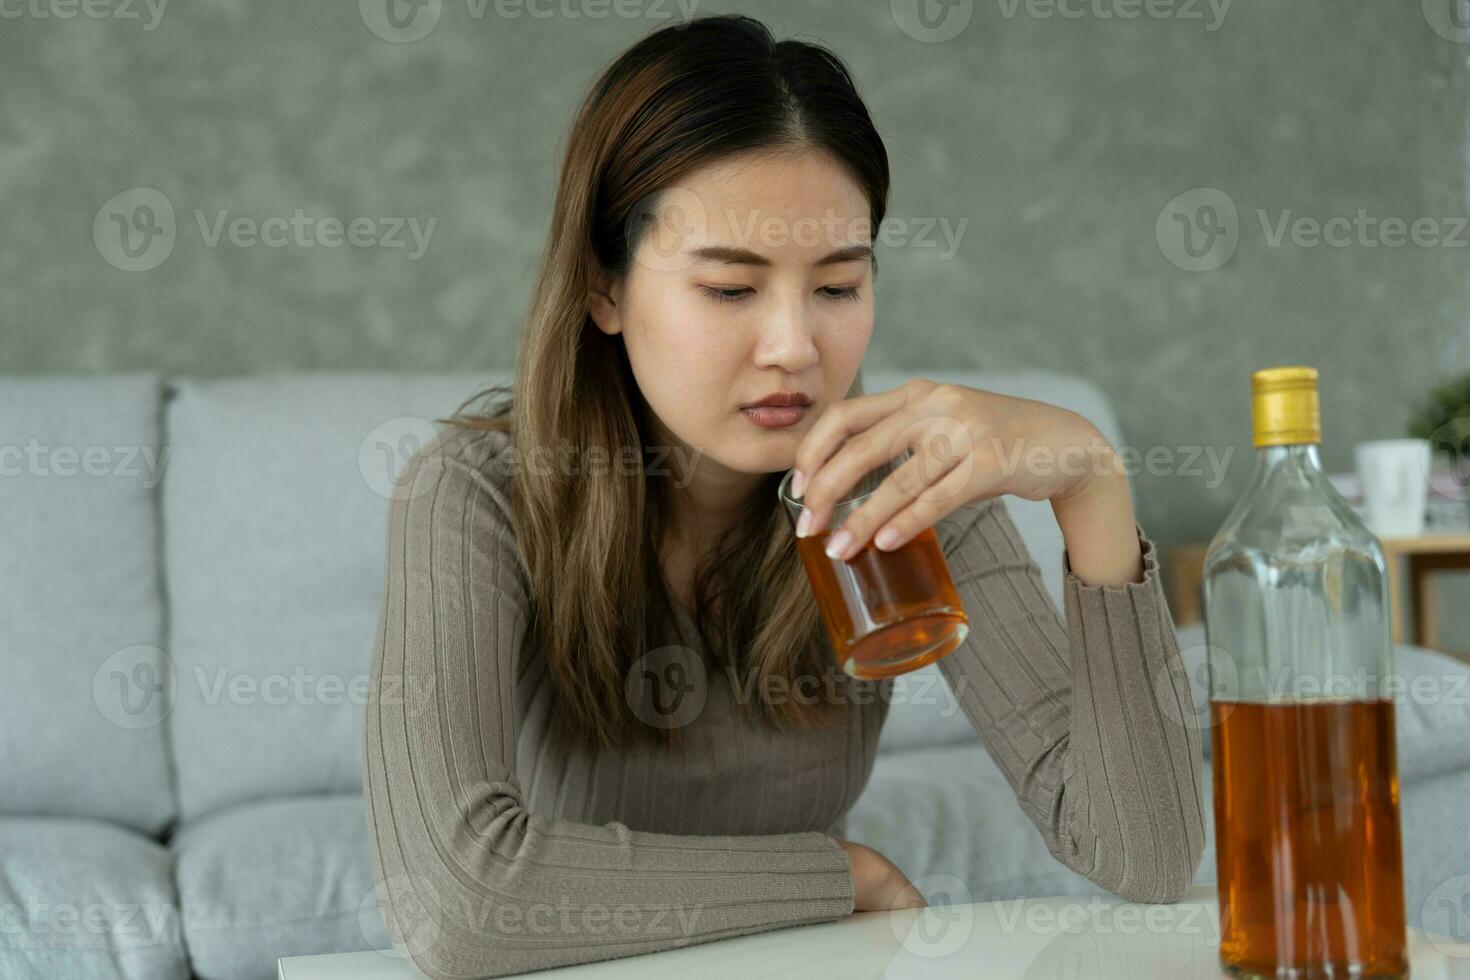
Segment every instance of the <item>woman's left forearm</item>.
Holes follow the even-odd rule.
[[[1054,515],[1063,534],[1071,569],[1084,585],[1119,586],[1128,582],[1143,582],[1144,568],[1127,474],[1118,469],[1111,469],[1092,477],[1076,494],[1051,500]]]

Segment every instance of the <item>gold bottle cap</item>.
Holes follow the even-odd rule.
[[[1255,447],[1278,445],[1321,442],[1317,369],[1307,366],[1282,366],[1256,370],[1251,377],[1254,442]]]

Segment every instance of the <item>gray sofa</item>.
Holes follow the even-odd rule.
[[[371,875],[361,797],[360,724],[379,595],[387,501],[394,471],[463,398],[500,374],[385,375],[316,373],[219,380],[165,379],[154,374],[0,379],[0,701],[0,977],[267,980],[280,956],[387,947]],[[1053,861],[932,666],[898,684],[871,784],[849,819],[849,834],[888,853],[927,892],[979,899],[1098,891]],[[1454,905],[1440,902],[1470,870],[1470,840],[1462,810],[1470,795],[1470,712],[1463,665],[1430,651],[1399,649],[1400,672],[1430,679],[1441,695],[1398,712],[1410,919],[1440,932],[1455,932]],[[913,372],[1046,400],[1077,409],[1122,443],[1113,413],[1094,387],[1078,379],[1038,373],[996,375]],[[1046,504],[1011,499],[1007,502],[1055,600],[1059,597],[1061,540]],[[1180,632],[1197,683],[1204,639],[1197,629]],[[890,388],[909,375],[869,371],[867,390]],[[1212,850],[1199,867],[1198,881],[1214,880]]]

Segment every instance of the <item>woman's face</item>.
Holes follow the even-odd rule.
[[[827,406],[844,398],[856,376],[873,330],[872,228],[868,202],[856,181],[831,157],[811,150],[795,154],[746,154],[709,165],[670,187],[659,198],[626,277],[591,296],[590,310],[600,330],[623,335],[633,371],[661,439],[706,474],[729,478],[788,469],[804,434]],[[812,402],[794,423],[778,427],[761,427],[742,407],[777,392],[805,394]]]

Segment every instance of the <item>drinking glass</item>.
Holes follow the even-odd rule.
[[[968,622],[934,528],[927,528],[899,548],[884,552],[869,541],[847,561],[829,558],[823,548],[845,519],[873,495],[880,483],[909,457],[911,450],[866,474],[853,490],[835,506],[826,526],[797,541],[798,551],[812,586],[838,665],[852,678],[877,679],[903,674],[939,660],[958,647],[969,633]],[[777,492],[794,529],[803,504],[789,494],[793,470],[781,479]]]

